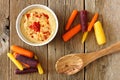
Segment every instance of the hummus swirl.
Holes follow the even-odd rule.
[[[56,23],[54,17],[50,12],[44,9],[40,8],[35,8],[28,11],[28,12],[24,14],[21,20],[20,27],[21,31],[25,38],[31,42],[36,43],[41,43],[48,40],[52,35],[54,33],[55,29],[56,25],[55,27]]]

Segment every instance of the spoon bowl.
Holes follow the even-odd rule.
[[[56,63],[56,68],[57,72],[62,73],[64,73],[70,75],[75,73],[79,71],[83,65],[83,63],[82,59],[78,56],[76,55],[78,54],[69,54],[71,55],[67,55],[59,59]]]

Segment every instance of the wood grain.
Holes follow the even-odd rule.
[[[11,0],[10,3],[10,45],[14,44],[17,45],[21,46],[22,47],[30,50],[34,52],[39,58],[39,60],[41,64],[44,69],[45,73],[44,75],[40,75],[37,73],[28,74],[24,75],[16,75],[15,76],[14,71],[16,68],[14,64],[10,62],[9,73],[9,80],[47,80],[47,45],[42,47],[34,47],[26,44],[22,41],[21,41],[16,32],[15,26],[16,19],[21,10],[29,5],[34,4],[40,4],[47,5],[47,0],[29,0],[25,1],[21,0]]]
[[[67,42],[68,43],[63,42],[62,38],[60,37],[67,31],[63,31],[65,30],[65,25],[73,9],[75,9],[79,10],[83,9],[83,0],[79,1],[75,1],[71,0],[67,1],[63,0],[64,1],[58,0],[55,2],[53,1],[55,0],[49,0],[48,2],[48,6],[54,10],[58,17],[59,23],[59,30],[57,35],[55,39],[49,44],[48,49],[48,72],[49,72],[48,76],[48,80],[74,80],[74,79],[77,80],[83,80],[84,78],[84,71],[82,71],[79,73],[75,75],[71,76],[62,75],[57,73],[56,74],[55,68],[55,64],[57,60],[61,57],[66,54],[68,54],[72,52],[84,52],[84,45],[81,45],[80,41],[81,39],[81,33],[80,33],[73,38],[71,38],[73,39]],[[78,24],[79,22],[79,16],[77,16],[77,17],[73,24],[72,25],[72,26]],[[55,4],[53,5],[54,2]]]
[[[79,33],[69,41],[65,43],[64,54],[78,53],[79,51],[80,53],[84,52],[84,44],[81,44],[82,33],[81,32]],[[71,13],[74,9],[77,9],[79,11],[84,9],[84,0],[67,0],[66,3],[66,10],[65,21],[65,25]],[[84,69],[82,70],[78,73],[74,75],[70,76],[67,76],[66,79],[69,80],[84,80]],[[71,27],[71,28],[75,25],[81,22],[80,21],[79,12],[76,18]]]
[[[7,77],[5,76],[8,76],[8,59],[6,55],[7,52],[9,47],[9,38],[7,34],[6,35],[8,28],[9,30],[9,0],[1,0],[0,3],[0,79],[7,80]]]
[[[57,1],[53,0],[48,0],[48,7],[50,7],[56,14],[58,18],[59,23],[59,27],[58,32],[55,38],[48,46],[48,80],[64,80],[66,77],[63,75],[57,73],[55,69],[55,64],[58,58],[59,58],[64,55],[64,42],[63,42],[61,37],[63,33],[64,27],[65,19],[64,15],[65,17],[65,0],[60,1],[62,0],[55,0]],[[61,13],[62,10],[62,15]],[[53,4],[54,2],[54,6]]]
[[[99,50],[107,47],[116,42],[120,40],[120,30],[119,32],[120,26],[119,21],[120,17],[119,12],[120,14],[120,1],[118,0],[1,0],[0,3],[0,62],[1,60],[0,67],[0,80],[119,80],[120,78],[119,73],[120,75],[120,60],[119,62],[120,57],[120,53],[111,55],[101,58],[87,66],[85,69],[76,74],[72,76],[68,76],[60,74],[57,73],[54,66],[56,61],[61,57],[67,54],[80,52],[91,52]],[[27,6],[32,4],[41,4],[46,5],[52,9],[56,14],[58,18],[59,22],[59,30],[54,40],[49,44],[45,46],[40,47],[36,47],[30,46],[21,41],[16,32],[15,26],[16,19],[20,11]],[[61,38],[62,34],[66,32],[64,29],[64,27],[73,9],[81,10],[84,9],[84,8],[89,11],[89,22],[96,11],[97,12],[99,13],[99,20],[102,22],[105,33],[107,38],[107,42],[106,44],[102,46],[98,46],[98,45],[95,38],[94,31],[93,29],[90,33],[89,33],[86,41],[85,44],[81,44],[81,40],[82,34],[81,32],[74,37],[69,41],[65,43],[63,41]],[[7,58],[6,54],[9,50],[9,43],[10,45],[14,44],[19,45],[34,52],[39,58],[39,60],[44,69],[45,73],[44,75],[40,75],[37,73],[22,75],[15,75],[14,72],[15,68],[16,70],[16,66]],[[74,22],[71,27],[79,23],[79,17],[78,15],[76,19]],[[9,34],[9,25],[10,27],[10,35]],[[10,37],[10,41],[9,38],[9,36]]]
[[[118,26],[120,26],[119,21],[120,16],[118,15],[120,10],[120,1],[114,0],[116,1],[110,0],[106,0],[108,1],[102,0],[85,0],[85,9],[89,11],[90,12],[89,19],[90,20],[96,11],[97,12],[99,13],[99,19],[102,23],[103,24],[103,28],[105,32],[107,38],[107,42],[106,44],[102,46],[98,46],[98,45],[95,39],[94,31],[90,32],[89,37],[88,37],[86,42],[85,45],[85,51],[88,52],[96,51],[107,47],[116,42],[120,40],[119,33],[120,35],[120,32],[118,31],[120,27]],[[120,77],[117,75],[120,74],[119,69],[120,71],[120,62],[118,62],[118,60],[120,57],[120,53],[117,54],[111,55],[110,55],[102,58],[98,60],[87,66],[85,74],[85,80],[111,80],[115,79],[116,80],[120,79]]]

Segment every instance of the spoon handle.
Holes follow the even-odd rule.
[[[86,60],[86,64],[84,65],[87,65],[92,62],[99,58],[100,58],[109,54],[116,53],[114,52],[120,51],[120,41],[106,48],[96,52],[88,53],[86,57],[88,57],[88,60]]]

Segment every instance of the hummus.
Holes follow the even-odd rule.
[[[24,14],[21,20],[20,27],[22,33],[24,37],[28,40],[33,43],[41,43],[46,41],[54,34],[56,26],[56,22],[54,16],[47,10],[40,8],[35,8],[30,10]]]

